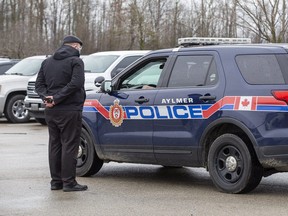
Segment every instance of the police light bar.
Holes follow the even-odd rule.
[[[249,44],[251,43],[251,39],[249,38],[222,38],[204,37],[189,37],[185,38],[179,38],[178,41],[178,45],[182,46],[193,45],[210,45],[227,44]]]

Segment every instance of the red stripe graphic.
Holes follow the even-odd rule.
[[[255,111],[257,106],[257,97],[253,96],[252,99],[252,101],[251,110]]]
[[[86,100],[84,104],[84,106],[86,106],[95,107],[102,116],[107,119],[111,119],[109,117],[109,111],[97,100]],[[124,119],[128,118],[127,117],[125,110],[124,113]]]
[[[203,110],[202,113],[202,114],[204,118],[208,118],[217,111],[221,108],[221,103],[223,99],[222,99],[218,101],[209,108],[207,110]]]
[[[238,96],[239,97],[235,97],[235,99],[234,110],[238,110],[239,109],[240,101],[240,97]]]
[[[235,98],[237,97],[233,96],[227,96],[222,99],[223,101],[221,107],[225,105],[232,104],[236,103],[235,102]]]
[[[207,110],[203,110],[202,113],[202,114],[204,118],[208,118],[224,106],[230,104],[234,105],[236,96],[227,96],[219,100],[209,108]]]
[[[257,99],[258,97],[257,105],[287,105],[286,102],[278,100],[273,97],[263,96],[258,96]]]
[[[86,100],[84,104],[84,106],[91,106],[96,108],[101,115],[107,119],[109,119],[109,113],[107,109],[105,109],[105,107],[100,104],[98,100]]]

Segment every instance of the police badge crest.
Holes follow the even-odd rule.
[[[122,122],[123,124],[124,115],[124,111],[122,106],[120,105],[119,104],[119,100],[117,99],[115,100],[114,101],[114,105],[111,105],[110,108],[109,113],[109,117],[110,121],[113,126],[117,127],[121,126]]]

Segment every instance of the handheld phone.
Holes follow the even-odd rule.
[[[47,103],[52,103],[53,101],[53,99],[51,98],[46,98],[43,100]]]

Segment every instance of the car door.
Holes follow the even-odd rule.
[[[154,163],[155,159],[153,151],[152,134],[153,136],[153,118],[154,112],[152,107],[158,90],[157,86],[163,70],[163,65],[167,59],[167,58],[148,57],[134,67],[130,68],[122,73],[113,80],[113,86],[114,90],[109,94],[104,94],[101,96],[100,103],[106,113],[105,119],[98,122],[99,139],[101,146],[106,158],[121,161],[131,162]]]
[[[223,96],[225,87],[223,71],[219,58],[216,52],[191,51],[189,52],[175,52],[174,61],[171,67],[171,73],[167,79],[166,88],[161,88],[157,93],[154,104],[160,111],[162,117],[154,120],[154,125],[153,142],[155,156],[159,164],[168,165],[178,165],[182,166],[197,165],[198,161],[198,156],[199,142],[202,133],[206,126],[215,119],[219,112],[218,105]]]

